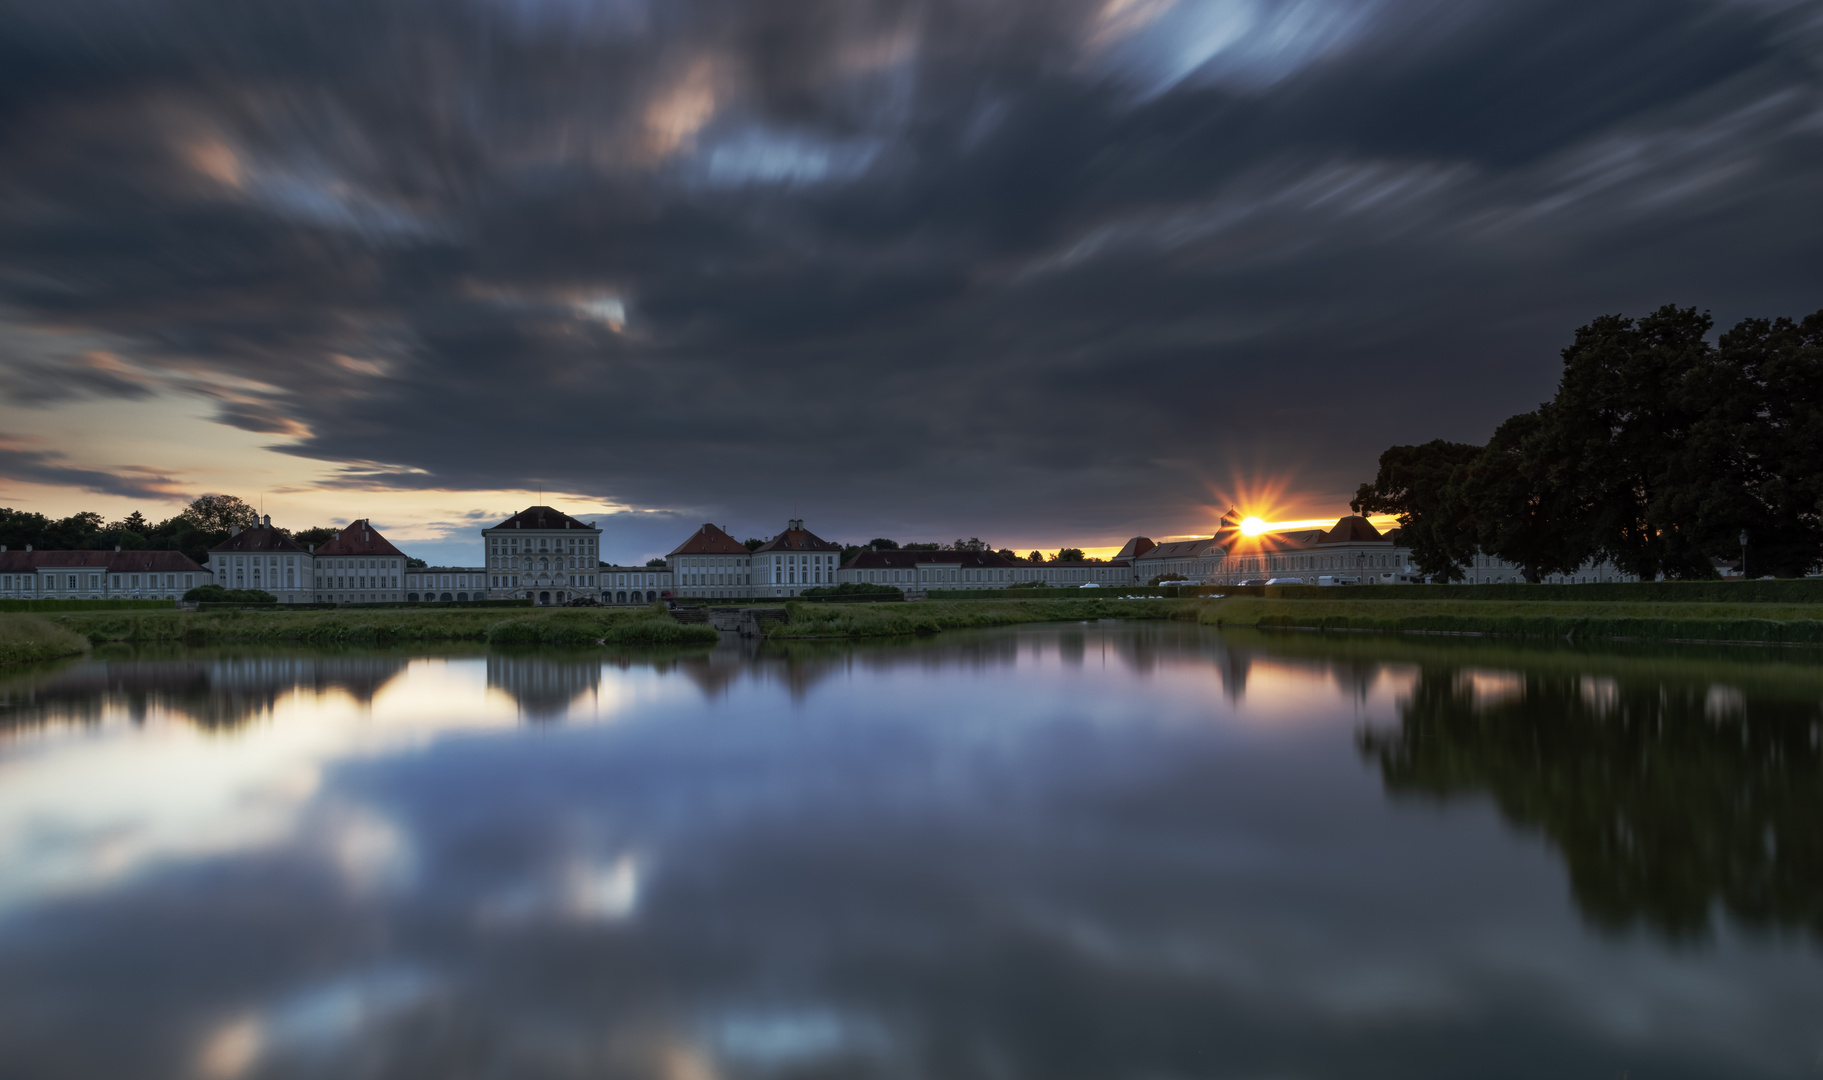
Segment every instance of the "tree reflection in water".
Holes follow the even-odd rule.
[[[1575,901],[1591,922],[1614,932],[1642,926],[1674,939],[1699,940],[1711,935],[1716,905],[1741,925],[1757,929],[1798,930],[1823,938],[1823,755],[1818,746],[1823,704],[1687,678],[1596,678],[1585,674],[1529,671],[1502,673],[1506,680],[1459,666],[1425,665],[1393,731],[1364,730],[1358,738],[1362,754],[1378,763],[1389,793],[1442,800],[1487,792],[1510,822],[1547,835],[1565,857]]]

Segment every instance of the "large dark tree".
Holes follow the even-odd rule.
[[[1477,550],[1477,536],[1467,486],[1469,470],[1483,451],[1479,446],[1435,440],[1418,446],[1394,446],[1382,453],[1374,482],[1362,485],[1349,506],[1359,514],[1392,514],[1399,520],[1401,544],[1411,551],[1414,564],[1427,575],[1457,581]]]
[[[1548,438],[1565,455],[1568,466],[1558,482],[1569,489],[1565,497],[1581,506],[1591,550],[1641,579],[1714,577],[1706,548],[1702,475],[1715,464],[1704,459],[1708,444],[1697,438],[1699,425],[1713,401],[1714,353],[1706,338],[1713,322],[1706,313],[1666,306],[1637,321],[1617,315],[1602,317],[1579,329],[1563,355],[1564,369],[1556,396],[1543,416]]]
[[[1351,505],[1359,512],[1396,514],[1415,562],[1430,575],[1452,579],[1480,551],[1520,566],[1528,580],[1574,571],[1591,559],[1606,559],[1640,579],[1714,577],[1711,558],[1734,555],[1746,533],[1750,575],[1800,576],[1823,561],[1823,311],[1801,320],[1744,319],[1712,346],[1707,339],[1713,323],[1707,313],[1667,306],[1637,320],[1606,315],[1579,329],[1563,355],[1564,368],[1554,400],[1503,423],[1485,448],[1441,441],[1387,449],[1374,482],[1363,485]]]
[[[1823,311],[1796,323],[1786,318],[1744,320],[1720,338],[1710,415],[1697,432],[1707,458],[1727,465],[1707,473],[1708,543],[1719,553],[1733,549],[1742,530],[1748,535],[1748,573],[1800,577],[1823,560]]]
[[[1578,470],[1572,452],[1553,436],[1549,404],[1537,412],[1520,414],[1503,423],[1466,471],[1464,501],[1480,551],[1518,566],[1526,580],[1535,584],[1551,573],[1571,574],[1588,559],[1594,547],[1572,482]]]

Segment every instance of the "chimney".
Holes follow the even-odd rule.
[[[232,525],[230,531],[230,537],[236,537],[241,531],[241,527],[237,525]]]
[[[309,553],[314,554],[314,550],[315,546],[314,543],[308,544],[308,549]]]
[[[33,545],[27,544],[24,551],[29,552],[33,551]]]
[[[119,553],[122,549],[120,544],[116,544],[114,549],[116,553]]]

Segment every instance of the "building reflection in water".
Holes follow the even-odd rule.
[[[410,656],[343,655],[303,656],[258,650],[184,654],[184,659],[155,656],[105,657],[24,672],[0,685],[0,729],[15,729],[53,724],[94,725],[110,714],[124,714],[132,723],[142,723],[150,712],[169,712],[203,728],[230,729],[269,713],[282,696],[300,691],[317,694],[340,691],[364,705],[407,667]]]
[[[540,722],[562,719],[585,695],[592,698],[599,694],[603,661],[599,653],[558,656],[528,650],[522,653],[495,650],[486,656],[486,677],[488,686],[503,691],[513,698],[525,718]]]

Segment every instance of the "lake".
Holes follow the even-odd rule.
[[[1188,625],[1111,623],[1025,627],[862,644],[729,642],[712,651],[622,656],[490,650],[101,649],[82,662],[0,673],[0,1077],[11,1078],[776,1077],[1815,1077],[1823,1068],[1823,670],[1813,652],[1713,648],[1520,646],[1477,639],[1237,632]]]

